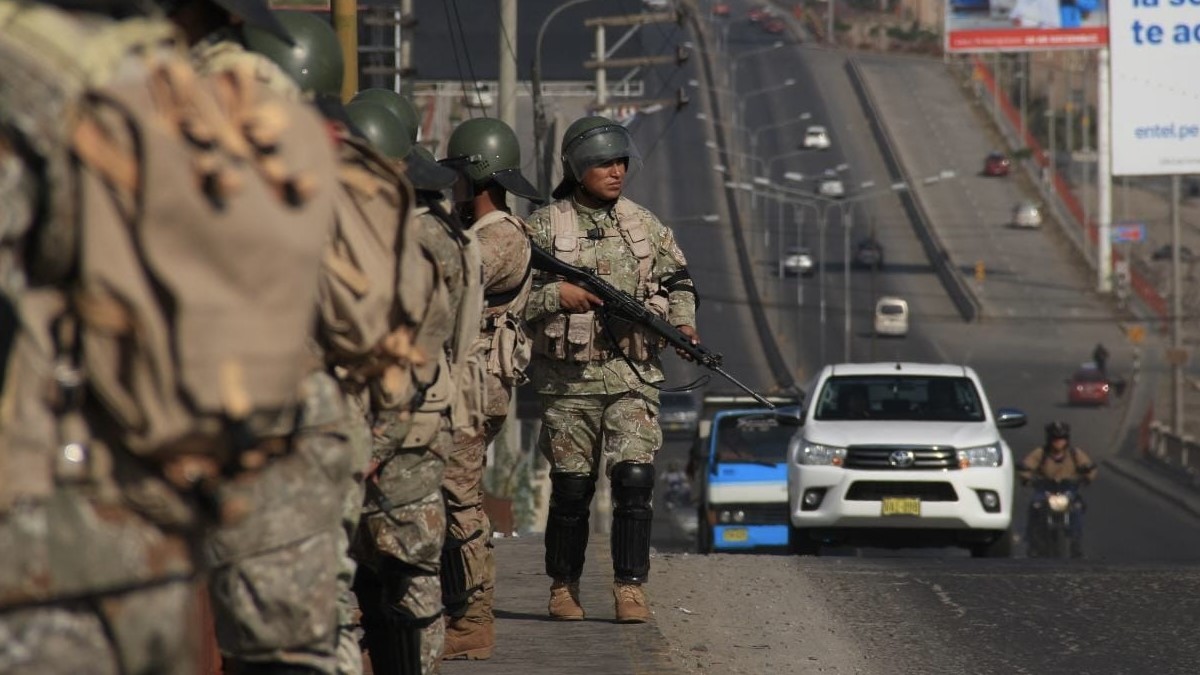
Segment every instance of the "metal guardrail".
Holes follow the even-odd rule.
[[[981,304],[963,277],[955,268],[948,252],[938,236],[915,189],[912,177],[900,161],[890,134],[880,118],[877,105],[864,81],[856,58],[851,57],[847,60],[846,69],[851,83],[870,122],[872,133],[882,154],[892,179],[908,183],[910,189],[897,193],[930,262],[948,294],[964,321],[971,322],[981,318]]]
[[[1148,458],[1185,473],[1195,484],[1200,482],[1200,441],[1188,434],[1180,436],[1172,433],[1166,423],[1155,420],[1150,423],[1148,439],[1143,452]]]

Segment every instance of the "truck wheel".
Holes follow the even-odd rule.
[[[970,553],[972,558],[1008,558],[1012,556],[1013,540],[1012,530],[1007,530],[1000,534],[1000,536],[988,543],[970,545]]]
[[[794,555],[813,556],[818,556],[820,552],[820,542],[810,536],[810,530],[802,528],[789,527],[789,552]]]

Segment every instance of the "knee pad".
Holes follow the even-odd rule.
[[[655,473],[653,464],[623,462],[616,465],[612,471],[613,521],[611,544],[615,578],[619,581],[630,583],[644,583],[648,577],[649,567],[649,549],[653,512],[652,501]]]
[[[552,491],[545,538],[546,549],[545,564],[547,575],[557,580],[576,581],[582,573],[589,531],[590,504],[595,492],[595,479],[591,474],[579,473],[557,473],[551,475]]]
[[[481,529],[465,539],[456,539],[447,534],[441,557],[440,577],[442,592],[442,599],[446,614],[455,619],[465,614],[470,597],[479,587],[467,587],[466,563],[462,547],[484,535]]]
[[[360,609],[362,613],[363,644],[367,648],[373,672],[382,675],[421,675],[421,639],[423,629],[432,622],[442,618],[416,619],[396,610],[389,602],[389,598],[411,579],[411,575],[406,576],[406,564],[385,558],[384,564],[389,568],[381,575],[365,566],[360,566],[356,572],[353,589],[358,597]]]

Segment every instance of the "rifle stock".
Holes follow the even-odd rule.
[[[725,371],[722,366],[722,355],[701,344],[694,343],[687,335],[660,317],[629,294],[615,287],[591,271],[571,265],[557,258],[535,243],[531,243],[533,268],[559,277],[568,282],[586,289],[602,299],[604,311],[640,325],[662,338],[673,347],[686,354],[698,364],[721,376],[772,410],[776,407],[772,403]]]

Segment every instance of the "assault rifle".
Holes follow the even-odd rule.
[[[532,250],[532,268],[560,277],[564,280],[585,289],[601,298],[605,304],[597,311],[610,314],[639,325],[666,340],[671,346],[684,353],[701,366],[721,376],[769,408],[774,409],[775,405],[724,370],[722,366],[722,355],[711,350],[702,344],[694,344],[689,337],[660,317],[629,294],[615,287],[589,270],[573,266],[557,258],[541,247],[531,242]]]

